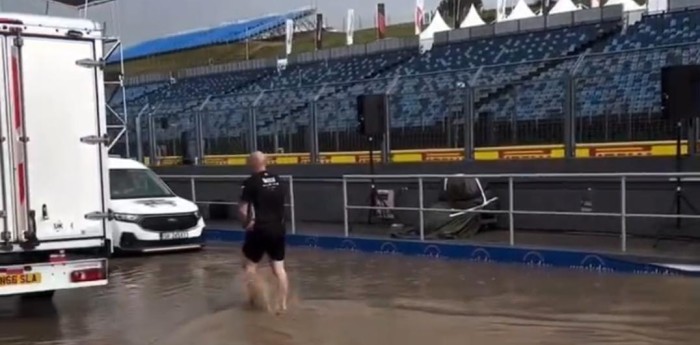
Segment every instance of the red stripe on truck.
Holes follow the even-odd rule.
[[[16,129],[20,129],[22,126],[21,91],[19,75],[19,62],[17,56],[13,53],[12,60],[12,80],[13,98],[14,120],[14,124]]]
[[[25,175],[25,164],[23,163],[19,163],[17,167],[18,181],[18,189],[19,199],[20,203],[24,204],[26,197],[25,184],[26,186]]]
[[[12,74],[11,78],[13,95],[12,93],[15,135],[18,139],[23,136],[23,124],[22,93],[20,74],[20,70],[18,54],[16,49],[12,52],[11,62]],[[20,207],[25,207],[26,195],[26,175],[25,170],[26,166],[24,160],[23,147],[21,151],[17,152],[15,159],[17,163],[16,167],[18,196]]]

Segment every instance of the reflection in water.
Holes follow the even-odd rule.
[[[697,344],[700,333],[700,280],[672,277],[615,275],[502,265],[476,264],[391,256],[305,250],[291,250],[289,263],[294,293],[290,312],[281,316],[247,310],[242,302],[238,248],[220,248],[197,253],[112,260],[111,285],[101,288],[61,292],[55,298],[55,306],[21,303],[13,299],[0,300],[0,345],[48,344],[171,345],[211,344],[272,345],[381,344],[490,344]]]
[[[36,302],[32,302],[10,299],[4,299],[0,301],[0,344],[4,344],[8,343],[13,344],[50,343],[56,340],[64,338],[61,332],[59,315],[54,305],[50,303]]]

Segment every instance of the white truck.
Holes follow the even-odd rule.
[[[100,25],[88,20],[4,13],[0,13],[0,296],[17,295],[32,297],[51,297],[56,290],[103,285],[107,284],[107,264],[106,225],[109,219],[108,143],[102,65],[103,38]]]

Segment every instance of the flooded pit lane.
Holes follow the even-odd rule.
[[[0,345],[56,344],[99,345],[215,345],[224,344],[259,345],[396,344],[405,345],[434,343],[451,345],[478,344],[697,344],[700,334],[700,280],[676,277],[620,275],[533,268],[517,265],[499,265],[304,249],[290,249],[288,263],[294,298],[287,314],[279,316],[244,308],[238,247],[217,247],[197,253],[116,259],[111,261],[110,286],[57,293],[53,308],[11,299],[0,300]]]

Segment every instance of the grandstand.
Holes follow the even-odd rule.
[[[700,10],[682,8],[655,14],[627,13],[620,5],[548,16],[546,22],[542,17],[519,20],[517,24],[499,23],[436,34],[432,50],[419,53],[417,38],[384,41],[357,47],[341,48],[289,57],[287,68],[281,71],[273,60],[266,60],[223,66],[204,67],[179,73],[173,78],[141,78],[127,88],[127,105],[132,115],[143,109],[150,121],[141,121],[141,133],[153,133],[162,155],[180,155],[181,133],[188,132],[194,138],[200,122],[206,155],[241,154],[254,147],[270,152],[308,152],[314,148],[311,132],[317,129],[318,142],[317,151],[327,152],[367,150],[366,141],[356,133],[355,100],[359,94],[385,93],[389,96],[390,149],[462,148],[471,139],[475,148],[514,145],[563,145],[567,139],[580,144],[610,142],[662,141],[674,138],[674,126],[661,118],[660,97],[660,68],[667,65],[700,63]],[[572,120],[576,129],[568,139],[565,127]],[[120,97],[113,97],[112,106],[119,105]],[[464,128],[473,128],[471,137]],[[143,142],[148,151],[150,143]]]

